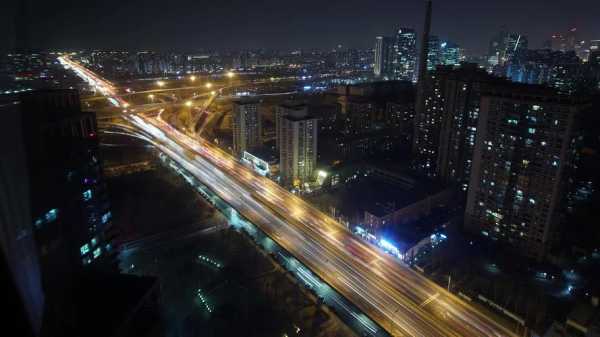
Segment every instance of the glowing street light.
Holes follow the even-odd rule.
[[[150,100],[154,100],[155,96],[153,94],[149,94],[148,97]]]
[[[124,103],[121,105],[125,108],[127,108],[131,105],[128,103]]]
[[[209,83],[206,83],[205,87],[206,85],[206,88],[210,89],[212,87],[212,83],[208,82]]]
[[[185,104],[187,107],[191,107],[193,106],[193,102],[191,101],[186,101]]]
[[[196,76],[192,75],[191,77],[190,75],[190,81],[194,82],[196,80]]]
[[[165,83],[164,81],[160,81],[160,80],[156,82],[157,86],[162,87],[166,84]]]
[[[231,71],[228,71],[226,74],[227,77],[231,79],[232,78],[236,75]]]
[[[211,95],[214,95],[212,96],[216,95],[216,91],[212,90],[214,91],[211,91]]]

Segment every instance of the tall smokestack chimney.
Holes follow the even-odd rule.
[[[417,152],[417,143],[418,137],[417,135],[419,131],[417,126],[424,113],[425,107],[425,92],[426,86],[425,84],[427,72],[427,63],[429,48],[429,38],[431,27],[432,5],[432,0],[425,0],[426,8],[424,26],[420,52],[417,83],[417,95],[415,103],[415,109],[413,145],[413,152]]]
[[[421,45],[420,54],[418,74],[418,84],[422,86],[422,83],[425,79],[427,71],[427,63],[429,48],[429,38],[431,27],[432,5],[432,0],[426,0],[426,9],[424,25],[423,34]]]

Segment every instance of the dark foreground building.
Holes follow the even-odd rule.
[[[131,281],[131,276],[119,275],[112,240],[114,235],[111,231],[112,216],[98,151],[97,127],[94,113],[81,111],[79,96],[76,90],[47,90],[26,93],[21,96],[20,103],[1,107],[3,121],[0,125],[1,144],[0,189],[1,214],[0,219],[0,242],[7,266],[34,335],[61,336],[79,336],[83,335],[112,336],[129,329],[140,307],[156,308],[157,280]],[[108,300],[109,292],[119,297]],[[119,296],[123,293],[138,294],[133,296]],[[135,335],[144,335],[141,329]],[[158,312],[152,309],[144,312]]]
[[[540,260],[545,257],[554,242],[566,208],[566,199],[577,146],[576,118],[587,106],[567,97],[559,95],[556,90],[542,87],[513,84],[514,85],[486,93],[482,96],[477,129],[477,139],[473,154],[473,162],[465,218],[467,229],[505,243],[525,256]]]

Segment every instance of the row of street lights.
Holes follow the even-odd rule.
[[[159,81],[156,81],[156,85],[160,87],[164,87],[166,84],[167,83],[161,80],[157,80]],[[226,76],[230,79],[232,79],[234,76],[235,78],[235,73],[231,71],[226,72]],[[195,75],[191,75],[189,78],[189,79],[191,82],[195,82],[197,78]],[[204,85],[207,86],[205,87],[210,89],[212,87],[212,83],[208,82]]]
[[[156,85],[161,88],[163,88],[166,84],[166,82],[161,80],[157,80],[159,81],[156,81]],[[231,71],[229,71],[224,75],[230,79],[234,78],[235,77],[235,73]],[[214,85],[210,82],[208,82],[204,85],[207,89],[211,89]],[[195,82],[197,78],[195,75],[191,75],[188,79],[192,82]],[[152,94],[148,94],[148,99],[153,102],[156,95]],[[193,105],[192,101],[186,101],[185,104],[188,107],[192,107]],[[216,95],[216,91],[211,91],[211,95]]]

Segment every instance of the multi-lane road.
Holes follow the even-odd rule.
[[[515,336],[512,332],[482,312],[381,251],[358,240],[342,225],[270,180],[255,174],[212,143],[180,132],[157,116],[129,113],[124,118],[141,131],[163,152],[174,160],[261,229],[331,286],[353,303],[392,335],[433,337],[442,336]],[[112,98],[115,104],[125,108],[129,106],[117,93],[117,89],[109,82],[67,58],[61,58],[62,63],[72,68],[83,78],[105,95]]]

